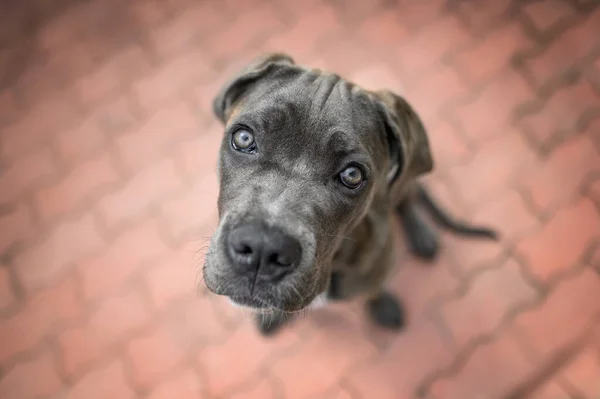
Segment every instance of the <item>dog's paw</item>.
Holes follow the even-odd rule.
[[[367,301],[367,311],[374,322],[380,326],[390,329],[399,330],[405,325],[405,313],[403,307],[398,299],[393,294],[383,292],[379,297]]]
[[[289,322],[290,316],[286,315],[282,313],[271,313],[267,314],[257,314],[255,320],[260,333],[264,336],[269,336],[273,335],[284,325]]]
[[[422,223],[418,228],[412,229],[412,231],[407,232],[409,235],[408,239],[411,250],[414,254],[426,260],[433,260],[438,254],[440,245],[438,235],[428,226]]]

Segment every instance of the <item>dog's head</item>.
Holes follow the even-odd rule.
[[[289,55],[271,54],[255,61],[224,87],[214,100],[214,112],[225,125],[219,163],[220,189],[218,204],[220,222],[211,242],[204,268],[204,280],[210,291],[229,297],[234,303],[255,309],[293,311],[302,309],[327,288],[333,255],[344,237],[364,216],[376,195],[386,195],[392,184],[400,184],[432,169],[432,161],[427,138],[420,119],[404,99],[390,92],[369,92],[333,74],[297,66]]]

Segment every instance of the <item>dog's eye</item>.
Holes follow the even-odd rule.
[[[245,129],[240,129],[235,132],[232,137],[232,144],[234,148],[239,151],[246,152],[253,152],[256,147],[255,143],[254,136],[251,132]]]
[[[363,185],[364,179],[363,174],[360,168],[352,165],[353,166],[349,166],[341,172],[339,176],[342,183],[347,187],[351,189],[356,189]]]

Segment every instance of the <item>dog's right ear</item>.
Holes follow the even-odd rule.
[[[213,101],[213,110],[216,116],[224,123],[228,120],[235,105],[252,86],[259,80],[275,69],[285,65],[295,65],[294,61],[289,55],[282,53],[271,53],[257,58],[246,67],[232,80],[223,86]]]
[[[374,93],[383,106],[383,118],[386,129],[386,137],[390,150],[393,166],[389,173],[388,179],[391,184],[402,175],[406,179],[415,178],[433,169],[433,160],[426,131],[421,119],[410,104],[402,97],[388,90],[384,90]]]

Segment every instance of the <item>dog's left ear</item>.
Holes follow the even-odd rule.
[[[388,175],[388,180],[390,184],[397,180],[401,175],[406,179],[414,178],[431,171],[433,167],[433,160],[426,131],[422,121],[412,107],[404,98],[389,91],[385,90],[374,93],[379,101],[380,108],[386,131],[386,140],[389,147],[392,160],[392,167]]]
[[[229,119],[232,110],[238,102],[248,90],[261,79],[276,69],[286,65],[294,65],[294,61],[289,55],[282,53],[270,53],[257,58],[247,66],[232,80],[223,86],[213,101],[213,110],[216,116],[224,123]]]

